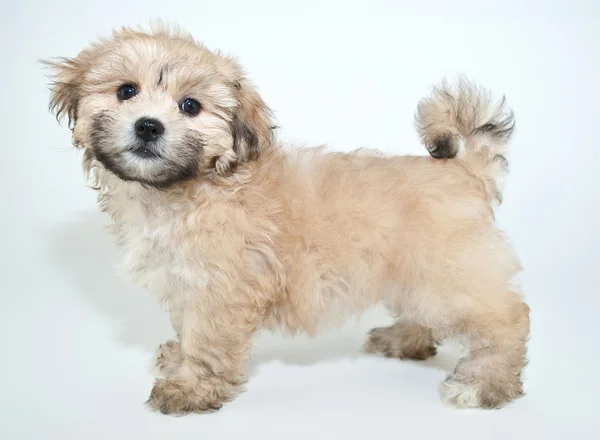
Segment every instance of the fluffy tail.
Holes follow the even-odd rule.
[[[513,132],[515,124],[513,112],[504,110],[505,101],[504,97],[497,103],[492,102],[490,93],[465,79],[461,79],[454,88],[444,82],[434,89],[431,96],[422,100],[418,107],[416,118],[417,128],[422,140],[432,157],[437,158],[455,158],[464,161],[485,182],[489,195],[501,202],[502,196],[502,181],[508,170],[508,162],[504,156],[507,144]]]

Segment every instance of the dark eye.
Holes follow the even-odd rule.
[[[129,99],[136,95],[137,95],[138,91],[136,87],[133,85],[129,84],[125,84],[121,86],[120,86],[117,92],[117,96],[119,100],[124,101]]]
[[[198,114],[201,110],[201,105],[198,101],[194,99],[188,98],[181,102],[180,107],[181,111],[185,113],[193,116]]]

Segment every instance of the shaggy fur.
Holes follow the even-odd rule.
[[[282,329],[290,333],[305,332],[312,335],[329,326],[341,325],[347,318],[381,302],[404,320],[389,328],[373,330],[366,349],[392,357],[422,359],[435,354],[435,345],[448,338],[461,338],[471,350],[442,385],[443,400],[460,407],[501,407],[522,394],[520,374],[526,360],[526,342],[529,332],[529,311],[512,280],[521,267],[502,233],[494,225],[493,201],[501,196],[500,178],[506,167],[503,150],[513,128],[513,116],[492,105],[487,94],[464,80],[454,89],[444,85],[419,105],[417,127],[432,157],[394,157],[366,151],[339,153],[319,149],[290,149],[275,140],[270,111],[234,59],[210,51],[183,32],[162,27],[146,32],[123,28],[72,58],[50,63],[55,70],[51,105],[58,117],[66,114],[72,123],[74,144],[83,151],[84,167],[98,191],[100,208],[113,218],[112,230],[121,249],[121,267],[168,306],[177,338],[161,346],[156,360],[160,375],[150,395],[149,406],[168,414],[213,411],[236,396],[244,382],[244,368],[258,329]],[[135,135],[134,122],[148,116],[164,123],[165,134],[154,142],[142,145]],[[203,108],[196,117],[182,112],[180,104],[189,97],[198,100]],[[116,98],[121,85],[133,85],[138,93],[126,101]],[[151,158],[135,155],[140,146],[152,150]]]

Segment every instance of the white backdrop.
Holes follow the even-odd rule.
[[[56,1],[20,0],[0,6],[1,59],[0,262],[0,437],[4,439],[36,439],[201,438],[322,439],[409,438],[591,438],[597,431],[599,380],[599,208],[600,3],[596,1],[505,0],[501,2],[459,1],[317,1],[149,0]],[[313,340],[264,335],[255,352],[246,393],[214,415],[172,418],[149,412],[144,404],[153,383],[148,367],[155,347],[172,335],[167,320],[155,302],[114,274],[115,249],[103,226],[108,222],[95,208],[95,193],[84,186],[79,154],[70,145],[70,131],[58,126],[47,110],[47,83],[37,58],[74,55],[96,37],[108,34],[114,26],[143,24],[156,17],[181,24],[209,45],[238,55],[277,117],[284,138],[309,144],[326,143],[341,151],[366,146],[394,152],[424,154],[412,125],[416,103],[439,78],[464,73],[507,98],[518,119],[510,160],[513,166],[498,221],[512,238],[526,269],[522,280],[532,312],[531,362],[526,374],[526,397],[502,411],[461,411],[444,407],[437,397],[437,385],[450,370],[459,353],[450,346],[424,365],[363,356],[359,349],[370,326],[388,322],[382,311],[374,311],[358,324]]]

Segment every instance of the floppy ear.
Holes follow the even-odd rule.
[[[67,115],[69,127],[73,129],[76,123],[78,106],[80,95],[80,84],[82,73],[78,63],[75,59],[68,59],[64,58],[57,61],[44,61],[45,65],[52,69],[53,73],[51,76],[50,88],[51,92],[50,109],[59,121]]]
[[[233,84],[237,94],[238,104],[230,124],[233,141],[233,149],[237,156],[239,162],[243,162],[251,160],[256,160],[264,150],[272,144],[274,138],[273,133],[272,113],[253,86],[248,80],[243,78]]]

